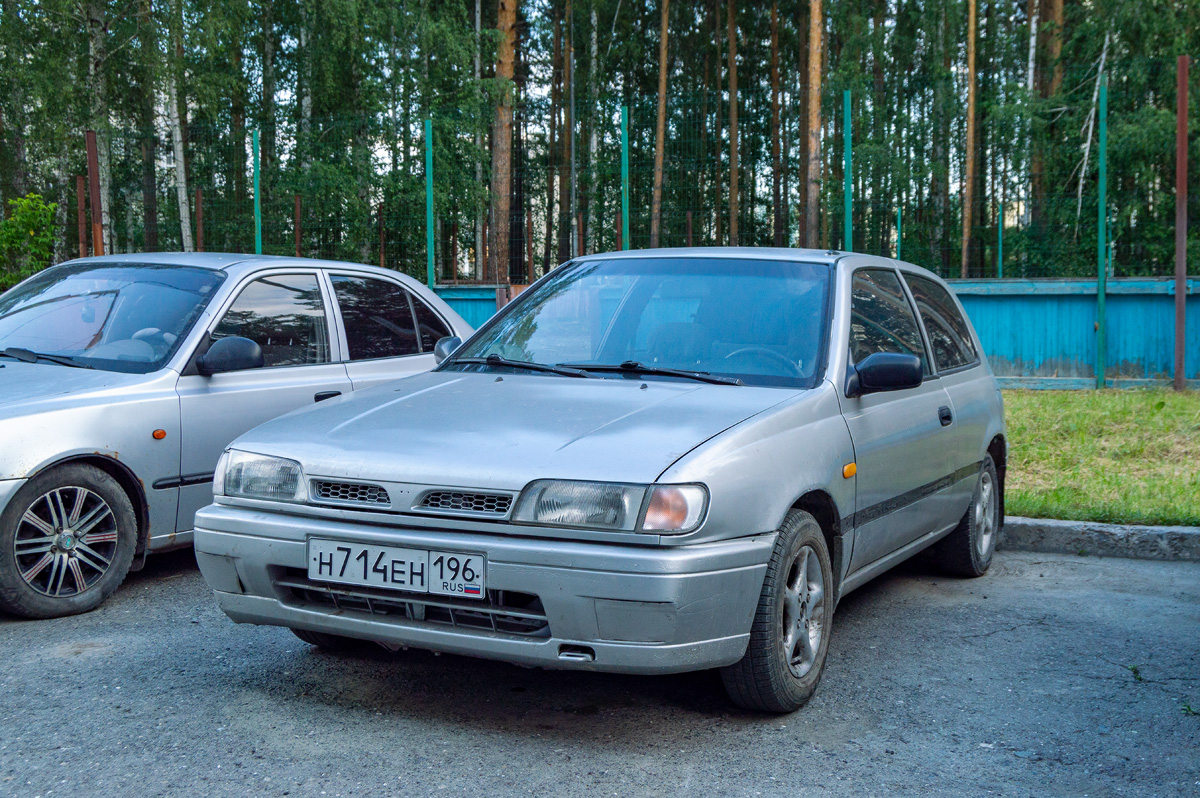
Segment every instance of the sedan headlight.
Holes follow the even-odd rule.
[[[537,480],[529,484],[522,492],[512,516],[513,522],[545,525],[621,531],[647,531],[677,533],[691,531],[700,525],[707,508],[707,491],[702,485],[664,485],[656,486],[559,480]]]
[[[284,501],[302,502],[307,500],[307,492],[300,463],[291,460],[228,449],[221,458],[214,476],[213,490],[215,495]]]

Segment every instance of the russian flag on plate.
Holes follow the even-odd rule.
[[[481,595],[481,588],[478,586],[468,585],[464,585],[464,594],[469,595]]]

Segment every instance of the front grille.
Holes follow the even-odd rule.
[[[418,506],[425,509],[454,512],[476,513],[503,517],[509,510],[512,503],[512,496],[505,494],[499,494],[440,490],[427,493]]]
[[[385,489],[376,485],[361,483],[314,480],[312,484],[315,498],[323,501],[361,505],[384,506],[390,505],[390,497]]]
[[[550,638],[550,630],[540,598],[536,595],[503,590],[488,590],[486,600],[478,601],[357,586],[337,585],[312,581],[303,570],[288,568],[274,584],[291,592],[292,602],[300,606],[332,608],[336,610],[365,613],[375,618],[398,619],[461,628],[465,630],[491,632],[539,638]]]

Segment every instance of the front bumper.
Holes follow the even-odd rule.
[[[731,664],[743,657],[774,539],[773,533],[713,543],[673,547],[619,545],[375,525],[273,513],[213,504],[197,513],[195,535],[196,558],[222,609],[236,622],[277,625],[537,666],[651,674],[690,671]],[[455,618],[484,616],[490,611],[483,602],[453,601],[458,613],[443,611],[425,595],[374,590],[375,602],[347,599],[341,587],[307,582],[307,539],[312,536],[405,547],[486,553],[488,592],[503,591],[538,598],[533,614],[545,619],[536,630],[518,633],[503,623],[486,628],[456,622]],[[340,593],[344,600],[313,600]]]

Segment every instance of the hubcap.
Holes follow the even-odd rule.
[[[14,544],[15,561],[22,579],[38,593],[55,598],[78,595],[96,583],[108,570],[115,556],[118,538],[116,518],[108,504],[97,494],[83,487],[62,487],[47,492],[30,504],[18,522]]]
[[[996,492],[993,478],[990,472],[985,470],[981,476],[977,500],[974,508],[974,522],[976,533],[976,548],[977,554],[981,560],[986,560],[990,555],[994,546],[997,523],[997,512],[998,496]]]
[[[817,553],[810,546],[803,546],[788,569],[783,595],[782,628],[781,638],[784,656],[796,678],[805,676],[813,667],[822,641],[823,623],[824,582]]]

